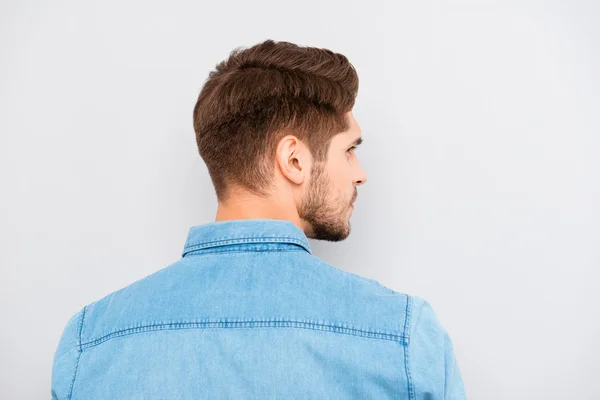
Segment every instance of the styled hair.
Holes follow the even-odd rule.
[[[199,154],[205,162],[219,201],[227,199],[227,188],[232,184],[239,186],[259,196],[267,196],[274,178],[274,162],[277,144],[286,134],[292,134],[308,146],[315,162],[325,162],[331,138],[350,128],[345,114],[352,110],[358,91],[358,77],[355,69],[344,55],[322,48],[299,46],[291,42],[267,40],[248,48],[238,47],[232,51],[227,59],[217,64],[204,83],[193,112],[193,120]]]

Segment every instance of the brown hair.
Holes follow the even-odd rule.
[[[328,146],[333,137],[349,128],[345,114],[352,110],[358,90],[358,77],[355,69],[345,56],[324,48],[302,47],[290,42],[267,40],[246,49],[239,47],[234,49],[227,59],[217,64],[215,70],[211,71],[199,95],[193,114],[194,129],[199,153],[207,166],[219,201],[225,200],[227,186],[232,183],[240,186],[260,196],[266,196],[273,179],[273,162],[278,141],[287,134],[291,133],[307,144],[316,163],[326,161]]]

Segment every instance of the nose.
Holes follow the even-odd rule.
[[[367,179],[367,177],[366,173],[362,167],[359,167],[359,172],[355,181],[355,185],[358,186],[363,184],[366,183]]]

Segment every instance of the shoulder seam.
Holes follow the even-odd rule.
[[[410,339],[410,327],[411,319],[410,319],[412,308],[413,299],[411,295],[406,294],[407,299],[406,300],[406,304],[405,321],[403,335],[407,340]]]
[[[407,298],[405,324],[403,336],[406,338],[407,344],[404,348],[404,355],[405,367],[407,379],[407,389],[410,400],[414,399],[415,397],[412,380],[410,365],[410,341],[411,337],[410,333],[412,320],[411,320],[413,308],[413,297],[407,294]]]
[[[78,333],[78,337],[76,345],[77,351],[78,352],[76,362],[75,369],[71,383],[71,385],[67,399],[68,400],[72,398],[73,389],[78,369],[80,359],[82,351],[82,342],[81,337],[84,319],[87,306],[84,306],[81,312],[81,316],[79,322]]]

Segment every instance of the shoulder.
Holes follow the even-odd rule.
[[[322,268],[332,276],[340,280],[345,280],[372,290],[377,290],[384,293],[401,297],[409,296],[405,293],[396,291],[374,279],[343,270],[330,264],[315,256],[310,256],[311,261],[318,266]]]
[[[413,296],[407,293],[395,290],[375,279],[363,276],[337,268],[315,257],[315,262],[320,270],[325,271],[323,281],[330,293],[335,293],[338,298],[335,302],[347,305],[347,316],[351,319],[362,322],[363,327],[392,334],[404,341],[409,337],[409,321],[411,314],[411,309],[414,303]]]
[[[409,332],[410,336],[419,335],[428,335],[443,339],[443,337],[448,335],[448,333],[442,324],[431,303],[426,299],[420,296],[411,296],[409,300],[410,304],[409,308],[410,316],[410,327]]]
[[[85,311],[85,307],[72,315],[67,322],[64,327],[53,357],[51,384],[51,390],[53,398],[69,398],[77,368],[80,352],[80,335]]]
[[[421,297],[413,296],[411,300],[411,306],[409,346],[407,350],[409,362],[407,366],[415,382],[420,382],[420,386],[415,386],[417,398],[433,394],[436,398],[466,399],[465,390],[462,376],[454,350],[453,342],[448,332],[441,323],[430,302]]]

